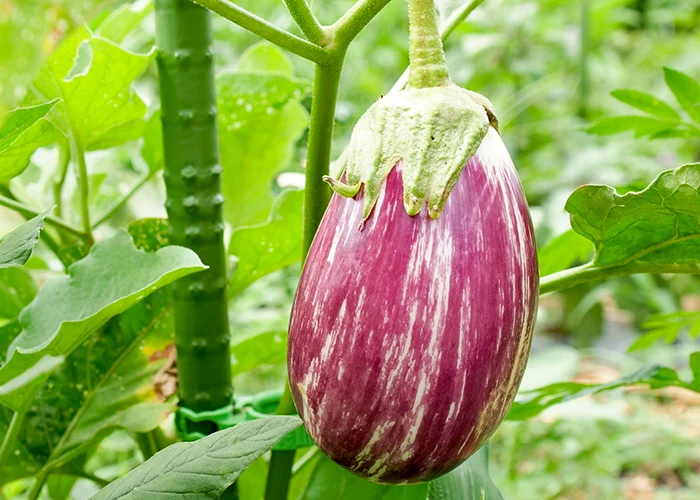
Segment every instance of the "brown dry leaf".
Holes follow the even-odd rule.
[[[663,487],[672,490],[677,490],[682,488],[686,486],[682,478],[678,472],[674,470],[668,470],[670,471],[665,471],[660,474],[657,480],[658,484]]]
[[[700,393],[680,387],[670,387],[662,389],[662,393],[673,399],[675,403],[684,406],[693,406],[700,405]]]
[[[155,374],[152,381],[158,402],[164,402],[177,392],[178,384],[177,362],[176,351],[173,344],[170,344],[165,350],[155,353],[150,358],[150,362],[159,359],[167,358],[165,365]]]
[[[700,295],[686,295],[681,298],[681,307],[683,311],[700,311]]]
[[[580,373],[573,378],[573,382],[587,384],[603,384],[611,382],[615,380],[621,376],[621,372],[612,368],[604,366],[596,366]]]
[[[625,500],[655,500],[656,496],[655,492],[656,482],[651,478],[643,474],[637,474],[624,479],[623,492]]]
[[[625,325],[629,325],[634,323],[634,314],[630,311],[620,309],[611,294],[603,294],[600,299],[600,302],[603,309],[606,320],[612,323],[617,323]]]

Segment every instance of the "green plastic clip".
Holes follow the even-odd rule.
[[[185,441],[194,441],[207,436],[200,432],[189,430],[188,422],[199,422],[208,421],[213,423],[217,426],[217,430],[222,430],[233,426],[245,420],[244,417],[240,412],[234,413],[236,409],[232,403],[224,407],[214,410],[200,412],[196,412],[186,407],[179,407],[175,414],[175,426],[179,436]]]
[[[185,407],[179,407],[175,414],[175,425],[178,435],[185,441],[194,441],[206,437],[203,433],[189,430],[189,422],[201,422],[205,421],[212,422],[217,426],[217,431],[232,427],[241,422],[273,417],[282,397],[282,391],[275,390],[261,393],[251,396],[239,397],[234,403],[218,409],[209,411],[197,412]],[[303,426],[301,426],[288,434],[277,444],[272,448],[276,450],[294,450],[314,446],[313,442]]]

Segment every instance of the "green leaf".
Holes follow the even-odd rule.
[[[264,73],[277,72],[289,75],[293,75],[293,64],[287,55],[271,43],[263,41],[252,46],[242,54],[237,63],[236,68],[238,72],[260,72]]]
[[[44,118],[58,102],[58,98],[43,104],[15,109],[0,117],[0,183],[5,182],[22,173],[29,163],[32,154],[39,148],[50,144],[56,141],[60,135],[52,124]]]
[[[287,332],[272,331],[250,336],[239,341],[231,346],[232,364],[232,376],[251,371],[263,365],[284,364],[286,360],[287,344]]]
[[[30,257],[34,247],[38,241],[40,233],[43,228],[44,220],[49,214],[53,208],[44,212],[29,220],[0,239],[0,269],[17,265],[23,265]]]
[[[700,137],[700,129],[685,124],[679,128],[665,130],[655,133],[650,136],[650,139],[665,139],[680,138],[689,139],[693,137]]]
[[[23,308],[32,301],[37,292],[37,287],[32,278],[31,274],[22,267],[15,266],[13,267],[0,268],[0,320],[12,320],[16,319]]]
[[[71,406],[84,408],[82,414],[63,444],[64,451],[87,442],[104,429],[119,427],[135,432],[147,432],[155,428],[175,407],[173,403],[159,403],[151,379],[163,362],[154,362],[151,358],[155,353],[163,351],[174,341],[170,291],[160,290],[112,320],[92,339],[67,359],[71,362],[78,361],[78,365],[94,369],[89,379],[68,369],[63,373],[62,382],[55,380],[54,390],[63,388],[64,396],[53,408],[66,407],[68,402]],[[79,384],[81,380],[87,393],[71,390],[71,382]]]
[[[45,355],[66,356],[78,347],[93,332],[111,318],[131,307],[149,294],[181,277],[205,269],[195,253],[185,248],[171,246],[164,248],[153,254],[148,254],[135,248],[127,232],[122,230],[111,238],[95,245],[87,257],[73,264],[68,270],[68,275],[55,278],[49,281],[42,287],[34,301],[22,311],[19,320],[23,330],[10,346],[7,362],[0,369],[0,385],[8,383],[32,366]],[[16,411],[25,399],[20,391],[0,397],[0,402]],[[120,272],[124,269],[130,269],[129,273]]]
[[[62,98],[61,112],[53,120],[66,135],[71,131],[88,151],[105,146],[112,146],[134,138],[129,132],[129,126],[142,127],[142,119],[146,113],[146,105],[131,88],[131,84],[145,70],[153,54],[136,54],[123,49],[111,41],[91,34],[84,26],[65,39],[48,60],[34,81],[33,88],[38,99]]]
[[[688,113],[695,122],[700,123],[700,84],[689,76],[681,72],[665,67],[664,69],[665,79],[667,84],[684,110]]]
[[[217,432],[195,442],[174,444],[161,451],[123,477],[113,482],[92,498],[95,500],[118,499],[137,499],[141,500],[185,497],[192,500],[217,498],[254,460],[270,449],[288,433],[301,425],[301,420],[296,417],[273,417],[239,424],[231,428]]]
[[[119,43],[132,31],[136,28],[145,17],[153,11],[153,3],[149,1],[138,0],[131,3],[127,3],[122,5],[116,9],[107,17],[100,24],[95,31],[96,35],[114,42]]]
[[[51,374],[56,367],[63,363],[65,357],[59,356],[44,355],[43,357],[37,357],[33,363],[25,366],[25,369],[12,378],[0,384],[0,401],[17,401],[21,399],[23,403],[29,394],[33,395],[33,389],[39,384],[43,383]],[[19,410],[22,406],[16,406],[15,411]]]
[[[647,93],[628,89],[620,89],[612,92],[611,95],[622,102],[659,118],[674,121],[680,121],[680,116],[676,111],[663,101]]]
[[[163,352],[173,341],[171,293],[166,289],[161,289],[150,295],[91,334],[39,388],[31,404],[15,449],[21,458],[8,465],[6,472],[7,481],[31,475],[47,464],[62,462],[67,454],[84,456],[113,428],[123,428],[133,432],[147,432],[158,426],[168,413],[174,410],[174,404],[160,403],[151,379],[164,362]],[[0,409],[0,434],[9,422],[12,412]]]
[[[169,245],[168,226],[168,219],[147,218],[135,221],[129,225],[128,230],[133,240],[136,247],[147,252],[154,252],[168,245]]]
[[[479,499],[490,500],[503,500],[502,495],[490,477],[488,468],[489,452],[489,446],[488,442],[465,462],[454,470],[430,483],[427,500],[475,500]]]
[[[690,164],[680,168],[663,172],[645,190],[620,195],[610,186],[590,185],[579,187],[568,199],[565,208],[571,215],[571,224],[574,231],[592,241],[596,249],[593,265],[611,267],[627,266],[636,272],[677,272],[700,264],[700,164]]]
[[[148,120],[144,136],[144,143],[140,153],[146,162],[151,173],[161,170],[165,164],[164,160],[162,128],[160,111],[156,111]]]
[[[404,486],[394,486],[382,485],[365,480],[351,473],[324,456],[321,456],[317,462],[312,473],[303,496],[301,500],[349,500],[362,499],[385,500],[425,500],[428,489],[428,484]]]
[[[635,137],[639,137],[655,135],[672,129],[677,125],[676,123],[654,118],[632,115],[634,116],[619,116],[602,118],[586,131],[591,134],[598,135],[609,135],[616,134],[628,131],[634,131]]]
[[[695,352],[690,355],[689,361],[691,369],[693,374],[693,385],[700,388],[700,352]]]
[[[687,328],[697,328],[700,324],[700,312],[694,311],[682,311],[666,314],[656,314],[649,317],[643,324],[643,329],[648,331],[629,346],[628,352],[645,349],[662,339],[670,344],[676,340],[682,329]]]
[[[78,478],[71,476],[54,474],[49,476],[46,483],[49,494],[49,498],[52,500],[66,500],[70,498],[70,493]]]
[[[538,252],[539,267],[540,275],[543,276],[567,269],[577,264],[586,262],[590,256],[593,250],[590,242],[572,230],[568,230],[555,238]]]
[[[268,219],[264,224],[239,228],[232,233],[229,246],[229,253],[237,257],[236,267],[231,280],[228,296],[232,297],[240,293],[253,282],[270,273],[298,262],[301,256],[302,212],[303,190],[286,190],[279,195],[275,202]]]
[[[667,330],[662,329],[658,329],[646,333],[637,338],[628,348],[627,352],[633,352],[638,350],[642,350],[650,347],[658,341],[663,338],[667,335]]]
[[[660,365],[649,365],[627,375],[605,384],[585,384],[569,382],[556,383],[537,389],[521,393],[512,406],[506,419],[513,420],[524,420],[534,417],[549,407],[585,396],[634,385],[645,384],[654,389],[672,386],[683,387],[700,392],[700,387],[696,387],[682,381],[674,370]]]
[[[92,151],[111,148],[121,144],[139,139],[144,135],[148,127],[148,123],[144,120],[135,120],[116,125],[103,134],[99,135],[88,144],[87,151]]]
[[[271,190],[274,175],[287,165],[292,157],[294,146],[308,124],[308,113],[300,103],[300,99],[310,91],[309,82],[279,72],[280,63],[269,54],[274,49],[256,50],[244,57],[245,67],[257,67],[255,72],[239,71],[223,74],[217,78],[219,140],[222,165],[225,171],[222,188],[226,199],[236,201],[225,205],[224,214],[227,221],[234,229],[243,226],[263,223],[270,212],[273,201]],[[260,71],[267,64],[272,64],[272,70]],[[251,59],[262,58],[256,62]]]
[[[21,332],[21,328],[18,321],[14,320],[0,326],[0,367],[5,363],[5,355],[7,352],[11,343]]]

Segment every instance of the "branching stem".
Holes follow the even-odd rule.
[[[347,48],[357,35],[391,0],[358,0],[339,20],[328,28],[338,46]]]
[[[0,195],[0,205],[16,211],[26,217],[34,217],[41,213],[20,202],[7,197]],[[86,242],[90,240],[89,236],[78,229],[71,226],[61,219],[53,216],[47,216],[44,220],[60,230],[70,234],[76,236]]]
[[[282,29],[246,10],[234,3],[227,0],[193,0],[197,3],[207,8],[250,32],[263,38],[296,55],[317,63],[327,60],[328,52],[320,46],[296,36]]]
[[[314,44],[321,46],[326,45],[328,37],[323,27],[316,18],[306,0],[284,0],[290,14],[306,38]]]
[[[97,219],[92,225],[92,229],[95,229],[108,220],[126,204],[133,195],[137,192],[151,179],[152,175],[151,173],[146,173],[141,176],[132,187],[109,207],[106,212]]]

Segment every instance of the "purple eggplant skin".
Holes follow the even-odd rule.
[[[425,209],[414,217],[404,211],[400,161],[390,172],[371,215],[362,226],[362,192],[353,199],[334,195],[310,250],[293,305],[289,333],[289,378],[295,404],[311,438],[329,458],[356,474],[374,482],[396,484],[426,482],[450,471],[479,449],[505,417],[519,386],[530,350],[538,299],[538,268],[535,239],[526,199],[511,159],[498,133],[491,128],[474,156],[467,162],[438,219],[430,219]]]

